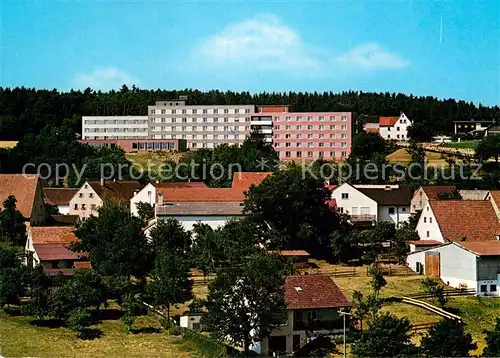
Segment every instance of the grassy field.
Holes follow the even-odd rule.
[[[448,143],[444,143],[443,146],[446,147],[452,148],[469,149],[475,149],[480,141],[481,140],[468,140],[470,141],[465,141]]]
[[[397,150],[386,157],[387,161],[390,163],[401,163],[407,165],[411,162],[410,156],[406,149],[401,148]],[[439,153],[432,152],[426,151],[426,156],[429,166],[447,166],[448,164],[446,161],[447,156]],[[457,158],[453,158],[457,161],[460,160]]]
[[[75,333],[64,327],[55,328],[41,327],[36,326],[31,323],[32,318],[20,316],[12,316],[2,315],[0,319],[0,354],[9,357],[93,357],[177,357],[181,358],[194,357],[202,357],[197,353],[188,351],[188,348],[180,337],[173,336],[164,331],[156,333],[141,333],[141,327],[143,332],[154,331],[159,328],[157,321],[149,316],[139,317],[134,326],[139,331],[135,333],[128,333],[124,325],[119,319],[113,320],[105,320],[97,326],[102,332],[102,336],[92,340],[85,340],[77,339]]]
[[[178,163],[186,153],[173,152],[161,151],[140,151],[142,152],[126,153],[126,158],[138,166],[144,171],[148,171],[148,165],[150,166],[151,170],[156,175],[161,165],[168,161]]]

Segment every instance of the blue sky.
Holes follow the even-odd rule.
[[[0,0],[1,58],[0,85],[67,89],[91,87],[105,90],[118,87],[123,83],[136,84],[142,88],[185,88],[262,91],[300,90],[305,91],[343,90],[388,91],[462,99],[488,105],[500,104],[500,0],[471,1],[359,1],[211,1],[23,1]]]

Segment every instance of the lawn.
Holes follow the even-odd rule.
[[[118,319],[103,320],[97,327],[102,331],[102,336],[92,340],[85,340],[77,339],[75,333],[64,327],[52,328],[35,326],[30,322],[34,319],[30,317],[0,315],[0,353],[5,356],[16,357],[99,357],[202,357],[197,353],[189,352],[182,338],[171,335],[164,331],[156,333],[141,333],[141,331],[156,331],[159,327],[158,322],[153,318],[146,316],[139,317],[133,326],[140,332],[128,333],[122,322]]]
[[[168,161],[173,161],[171,162],[178,163],[186,153],[173,152],[165,151],[139,151],[141,152],[126,153],[126,158],[133,163],[138,166],[138,169],[140,169],[144,172],[148,171],[148,164],[152,173],[157,174],[162,164]]]
[[[393,164],[400,163],[407,165],[411,162],[410,156],[406,149],[402,148],[390,154],[386,158],[388,162]],[[444,155],[440,153],[426,151],[426,156],[429,166],[448,166],[446,159],[449,155]],[[457,161],[460,160],[457,158],[453,158]]]
[[[454,142],[448,143],[444,143],[443,146],[446,147],[450,148],[469,149],[476,149],[477,145],[479,144],[480,140],[467,140],[469,141]]]

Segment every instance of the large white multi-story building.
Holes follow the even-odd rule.
[[[144,139],[149,137],[148,124],[148,116],[82,116],[82,140],[95,140],[118,139]]]
[[[251,115],[255,112],[255,105],[186,105],[184,100],[171,100],[167,101],[157,101],[155,105],[148,106],[149,128],[149,134],[152,139],[183,139],[187,140],[189,144],[189,148],[213,148],[219,144],[241,144],[250,130]]]

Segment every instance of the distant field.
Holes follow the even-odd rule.
[[[140,152],[130,153],[126,153],[126,158],[132,162],[138,165],[144,171],[148,171],[148,165],[149,163],[152,172],[156,174],[161,166],[163,164],[168,161],[172,161],[178,163],[183,157],[186,153],[172,152],[150,151],[142,151]]]
[[[409,154],[406,149],[402,148],[397,150],[386,157],[389,163],[401,163],[406,165],[410,163],[411,159]],[[433,166],[446,166],[448,165],[446,161],[447,156],[440,153],[426,151],[426,157],[428,161],[428,165]],[[458,161],[460,159],[454,158]]]
[[[16,141],[0,141],[0,148],[12,148],[16,146],[18,142]]]
[[[469,141],[465,141],[448,143],[444,143],[443,146],[446,147],[452,148],[467,149],[475,149],[480,141],[481,140],[471,140]]]

